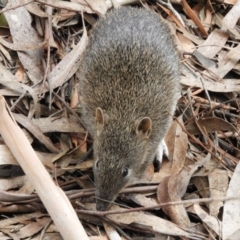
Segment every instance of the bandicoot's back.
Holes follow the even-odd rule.
[[[94,139],[94,154],[95,160],[94,173],[97,197],[112,201],[125,185],[135,178],[141,176],[148,163],[152,161],[159,145],[163,138],[171,122],[171,116],[174,112],[179,90],[179,57],[172,37],[169,28],[165,22],[155,14],[148,10],[127,7],[123,7],[118,10],[113,11],[97,22],[90,36],[89,42],[84,54],[79,73],[84,122]],[[97,208],[103,210],[110,204],[97,200]]]

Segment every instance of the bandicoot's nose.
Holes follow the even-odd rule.
[[[97,199],[96,202],[96,207],[97,211],[105,211],[109,208],[110,204],[109,202],[100,200],[101,199]]]

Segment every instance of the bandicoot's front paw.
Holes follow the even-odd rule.
[[[167,158],[169,157],[169,153],[168,148],[166,144],[164,139],[162,139],[157,149],[155,159],[154,158],[154,163],[155,167],[159,167],[162,162],[163,156],[166,156]]]

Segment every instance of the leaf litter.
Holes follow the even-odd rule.
[[[90,239],[177,239],[239,239],[240,226],[239,159],[240,155],[239,138],[240,46],[239,29],[240,1],[232,0],[216,1],[200,3],[195,1],[173,1],[167,4],[135,1],[58,1],[27,1],[9,0],[7,5],[3,0],[0,27],[0,95],[3,96],[12,113],[12,118],[18,123],[38,157],[57,186],[63,190],[70,201]],[[139,7],[150,8],[157,13],[162,15],[169,23],[181,55],[182,67],[180,79],[182,91],[172,125],[165,138],[169,149],[169,160],[165,159],[158,170],[151,165],[138,183],[122,190],[117,199],[108,212],[95,212],[94,184],[92,170],[93,160],[90,155],[83,161],[81,160],[91,146],[93,141],[81,121],[81,98],[78,94],[78,82],[76,74],[82,54],[92,27],[99,17],[104,15],[111,7],[133,3]],[[59,229],[52,221],[34,188],[33,184],[23,172],[12,152],[0,136],[0,239],[62,239]],[[42,192],[49,186],[42,186]]]

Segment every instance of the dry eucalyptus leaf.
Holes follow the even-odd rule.
[[[33,3],[35,2],[28,4],[27,3],[26,7],[29,12],[39,17],[46,18],[48,17],[48,14],[43,11],[40,8],[38,3]],[[28,0],[24,0],[25,2]]]
[[[222,224],[222,236],[223,240],[225,240],[238,239],[235,237],[239,237],[240,231],[240,201],[239,199],[237,200],[229,200],[224,203],[224,208]],[[231,180],[228,188],[226,197],[229,197],[240,196],[240,189],[239,185],[240,181],[240,163],[238,163],[236,167]]]
[[[223,59],[222,59],[218,62],[217,66],[213,66],[209,68],[209,70],[217,75],[217,76],[221,78],[225,77],[227,73],[231,71],[238,62],[240,59],[240,43],[237,47],[233,48],[225,55]]]
[[[208,58],[203,55],[198,51],[194,51],[193,54],[193,55],[204,67],[208,68],[212,66],[215,66],[216,64],[214,61]]]
[[[27,129],[48,149],[52,152],[55,153],[59,152],[59,151],[53,144],[48,137],[45,136],[40,130],[37,125],[36,125],[28,118],[21,114],[14,114],[14,117],[16,120],[18,122]]]
[[[33,44],[37,44],[42,42],[35,30],[31,24],[32,20],[30,15],[28,11],[27,11],[25,7],[20,7],[4,12],[4,13],[10,28],[11,33],[14,43],[22,42],[23,38],[25,44],[30,46]],[[43,78],[43,71],[42,60],[43,52],[41,48],[34,50],[28,50],[23,52],[19,51],[18,53],[21,63],[24,67],[29,73],[29,74],[33,75],[35,79],[40,80]],[[9,0],[9,1],[6,7],[9,8],[23,3],[19,0]]]
[[[49,228],[51,228],[51,226],[54,224],[50,225],[50,227],[49,226],[47,232],[45,232],[44,236],[44,240],[62,240],[62,237],[59,232],[58,234],[56,231],[57,230],[50,232]],[[39,237],[37,233],[37,236],[31,238],[31,240],[39,240],[38,236]]]
[[[33,43],[30,45],[27,43],[18,43],[20,42],[11,43],[5,40],[4,38],[0,38],[0,43],[6,47],[12,50],[21,52],[31,50],[36,50],[41,48],[47,43],[44,41],[39,43],[37,42],[38,43]]]
[[[190,40],[195,44],[198,46],[202,46],[204,42],[205,41],[201,38],[197,37],[197,36],[192,34],[188,31],[182,29],[178,29],[179,32],[183,32],[182,33],[186,38]]]
[[[76,73],[76,72],[79,67],[81,56],[84,50],[87,43],[88,38],[87,35],[86,30],[85,30],[80,41],[79,42],[72,51],[65,56],[55,67],[50,73],[48,77],[49,84],[51,89],[61,86],[68,80],[72,77],[72,75]],[[40,91],[45,92],[49,91],[49,89],[48,85],[45,85],[43,89],[41,89],[41,86],[36,86],[35,91],[39,93]]]
[[[37,219],[35,220],[37,221],[33,221],[28,224],[20,229],[16,234],[18,238],[24,238],[29,237],[35,234],[41,230],[51,221],[50,217],[43,217],[45,218]]]
[[[182,196],[182,192],[184,192],[187,187],[189,181],[187,181],[187,184],[183,186],[181,184],[183,179],[182,176],[185,158],[187,151],[187,136],[185,132],[183,132],[181,126],[178,124],[175,129],[175,137],[172,141],[174,145],[174,149],[172,159],[172,164],[171,173],[170,177],[164,178],[162,182],[159,184],[157,193],[158,201],[159,203],[163,203],[176,201],[180,201]],[[172,219],[172,221],[180,226],[185,228],[190,226],[190,222],[185,209],[184,205],[171,205],[162,207],[163,211]],[[179,120],[182,124],[182,120],[180,117]]]
[[[6,86],[6,89],[0,89],[0,94],[3,95],[15,96],[19,96],[24,93],[26,93],[27,90],[29,90],[30,95],[32,92],[29,87],[18,82],[17,81],[14,75],[5,67],[0,63],[0,84]],[[33,93],[32,97],[34,98],[32,99],[37,99],[37,97],[35,97],[35,93]]]
[[[88,3],[90,7],[94,12],[99,13],[103,15],[105,15],[107,11],[107,5],[105,0],[93,0],[95,1],[89,0],[85,0],[85,3]]]
[[[7,60],[11,62],[12,61],[12,57],[11,56],[5,47],[1,44],[0,45],[0,50],[3,55],[7,58]],[[0,41],[2,39],[0,36]]]
[[[0,194],[0,201],[3,202],[21,202],[31,200],[35,198],[36,198],[36,196],[27,194],[21,194],[17,193],[19,194],[9,192],[1,191]],[[0,225],[1,227],[1,223]]]
[[[237,1],[238,0],[224,0],[224,3],[231,4],[231,5],[235,5]]]
[[[195,212],[203,222],[220,236],[221,234],[222,224],[223,223],[216,218],[216,217],[209,214],[202,209],[199,204],[194,204],[194,208]]]
[[[40,113],[40,105],[38,101],[38,98],[34,90],[30,87],[28,85],[19,83],[13,74],[8,70],[0,63],[0,84],[1,84],[7,88],[5,89],[0,89],[0,94],[4,94],[12,96],[20,96],[23,94],[30,94],[33,100],[34,106],[35,116],[38,117]]]
[[[200,167],[206,163],[208,160],[209,162],[209,157],[205,158],[191,166],[185,167],[180,170],[178,174],[168,177],[167,177],[159,184],[157,194],[159,203],[172,202],[177,201],[181,201],[181,199],[185,193],[188,185],[193,173]],[[190,226],[190,222],[187,215],[184,205],[172,205],[168,206],[163,206],[162,208],[165,213],[173,220],[173,222],[183,227],[188,227]]]
[[[238,0],[236,3],[226,15],[223,20],[222,22],[223,26],[223,28],[226,32],[227,29],[233,29],[235,26],[240,16],[240,3]]]
[[[90,236],[90,240],[109,240],[108,237],[100,236]]]
[[[122,239],[114,227],[106,222],[103,222],[103,225],[107,235],[109,239],[110,240],[120,240]]]
[[[173,178],[175,177],[167,177],[163,179],[163,180],[159,185],[158,187],[157,194],[159,204],[164,203],[177,201],[181,201],[181,199],[177,192],[177,187],[175,187],[178,181],[179,181],[179,177]],[[168,206],[163,206],[162,208],[165,213],[166,214],[170,217],[173,222],[183,228],[188,228],[190,225],[190,221],[189,219],[185,208],[184,205],[172,205]]]
[[[210,153],[207,157],[198,162],[193,165],[179,169],[179,173],[169,176],[171,177],[167,177],[159,184],[157,192],[158,202],[161,203],[172,202],[177,201],[181,201],[181,199],[186,192],[187,187],[191,178],[193,174],[198,168],[203,166],[209,159]],[[172,219],[172,221],[180,226],[184,227],[188,227],[190,226],[190,222],[184,205],[171,205],[169,206],[163,206],[162,208],[165,213]]]
[[[72,154],[66,154],[66,151],[65,153],[61,158],[56,161],[54,161],[56,165],[62,169],[68,168],[68,167],[72,160]]]
[[[23,194],[33,194],[35,190],[32,184],[29,180],[28,178],[27,180],[23,186],[17,191],[16,192],[16,193]]]
[[[25,78],[25,72],[22,66],[20,66],[15,74],[16,80],[19,82],[23,82]]]
[[[5,145],[0,145],[0,166],[3,165],[19,165],[19,164],[16,160],[9,148]],[[43,164],[43,165],[49,169],[54,170],[54,166],[52,163],[51,159],[56,157],[56,154],[47,153],[43,152],[36,152],[37,155]]]
[[[211,154],[208,154],[208,155],[204,157],[200,156],[198,156],[198,160],[200,163],[200,165],[202,161],[205,162],[204,165],[195,172],[194,173],[193,175],[194,177],[199,176],[201,177],[208,176],[208,174],[215,170],[219,165],[219,163],[211,157]]]
[[[220,82],[212,81],[204,81],[204,85],[207,90],[214,92],[239,92],[240,90],[240,80],[236,79],[225,79]],[[180,81],[181,84],[192,87],[196,87],[203,88],[202,82],[198,76],[197,78],[195,74],[194,76],[193,73],[189,71],[185,68],[183,66],[182,71],[183,75],[181,76]]]
[[[228,186],[228,181],[229,183],[227,171],[224,169],[215,168],[208,176],[209,184],[209,189],[211,198],[216,199],[221,198],[226,196],[226,194]],[[209,203],[209,210],[210,210],[209,214],[216,217],[218,216],[220,208],[223,206],[223,202],[219,201],[215,202],[213,202]]]
[[[6,191],[11,189],[15,189],[20,187],[26,183],[27,181],[27,177],[25,176],[21,176],[19,177],[8,179],[0,179],[0,191]]]
[[[89,161],[84,161],[84,162],[77,164],[79,165],[74,166],[74,169],[78,169],[82,171],[84,171],[90,168],[92,168],[94,161],[95,160],[87,160]],[[71,169],[69,168],[63,168],[66,169]]]
[[[179,41],[181,45],[182,51],[188,52],[189,53],[193,53],[196,47],[195,46],[192,41],[185,37],[183,34],[177,33],[177,36]]]
[[[5,145],[0,145],[0,166],[3,165],[11,164],[12,165],[18,165],[18,163],[8,147]]]
[[[70,11],[79,12],[84,12],[95,13],[90,9],[92,8],[90,8],[85,4],[74,3],[72,0],[72,2],[62,1],[48,0],[48,4],[49,4],[53,7],[57,8],[58,9],[66,9]]]
[[[189,233],[183,230],[173,223],[171,222],[155,216],[154,215],[146,214],[143,212],[132,212],[130,213],[126,213],[110,215],[109,214],[108,218],[118,222],[121,223],[127,224],[136,223],[143,225],[151,229],[152,229],[153,232],[167,234],[165,235],[178,236],[184,236],[190,238],[197,235]],[[112,206],[111,210],[123,210],[125,209],[116,206]]]
[[[214,29],[214,31],[209,35],[207,39],[204,43],[202,47],[197,50],[203,55],[209,58],[213,58],[222,48],[222,46],[224,46],[229,36],[229,34],[225,31],[220,30],[218,29]],[[223,21],[223,25],[225,29],[226,25],[229,29],[234,28],[235,25],[240,15],[239,5],[239,1],[228,13],[224,18]]]
[[[37,218],[41,218],[45,216],[46,216],[46,214],[38,212],[34,212],[36,213],[23,214],[19,215],[14,218],[7,218],[3,220],[0,221],[0,229],[8,228],[12,227],[12,229],[15,224],[17,224],[22,223],[26,221],[31,221],[29,220]]]
[[[79,186],[84,189],[94,189],[94,187],[95,187],[93,182],[89,176],[87,176],[87,179],[85,176],[81,178],[77,178],[75,179]]]
[[[179,123],[176,128],[175,137],[173,143],[174,141],[174,149],[173,153],[172,164],[171,175],[174,175],[179,173],[183,167],[185,162],[185,157],[187,152],[188,142],[187,134],[183,131]],[[183,125],[182,115],[178,119],[181,124]]]
[[[177,121],[173,121],[173,122],[166,134],[164,140],[165,138],[166,145],[168,146],[169,154],[169,159],[172,160],[173,158],[175,148],[176,134],[177,128],[181,127],[179,126]],[[181,119],[181,118],[182,117],[178,118]],[[179,131],[181,131],[180,129]],[[174,138],[174,142],[173,140]]]
[[[41,118],[35,119],[32,120],[33,124],[36,124],[42,133],[55,132],[69,132],[84,133],[86,132],[80,125],[79,121],[73,116],[68,116],[70,117],[53,118],[49,117],[45,118]]]
[[[41,161],[44,166],[49,170],[53,171],[56,170],[55,167],[53,163],[54,161],[60,153],[48,153],[44,152],[36,151],[36,153],[38,157]]]
[[[204,43],[198,50],[201,54],[205,56],[205,57],[212,58],[220,51],[226,42],[228,38],[228,33],[224,32],[223,31],[218,29],[214,29],[214,30],[208,37]]]
[[[209,159],[211,159],[211,154],[208,154],[205,158],[199,159],[196,163],[189,166],[185,166],[179,173],[180,178],[179,179],[178,186],[178,190],[177,190],[180,197],[181,197],[185,194],[187,187],[188,184],[191,178],[196,171],[203,166],[208,162],[209,162]]]
[[[213,133],[216,131],[232,131],[234,132],[238,130],[231,124],[225,120],[217,117],[209,117],[207,118],[203,118],[198,120],[197,123],[205,129],[207,133]],[[191,124],[186,125],[186,130],[191,134],[195,135],[200,134],[200,131],[195,122],[189,123]]]
[[[142,194],[129,194],[128,197],[129,198],[134,202],[139,205],[145,207],[147,207],[156,206],[158,203],[155,198],[147,197]]]

